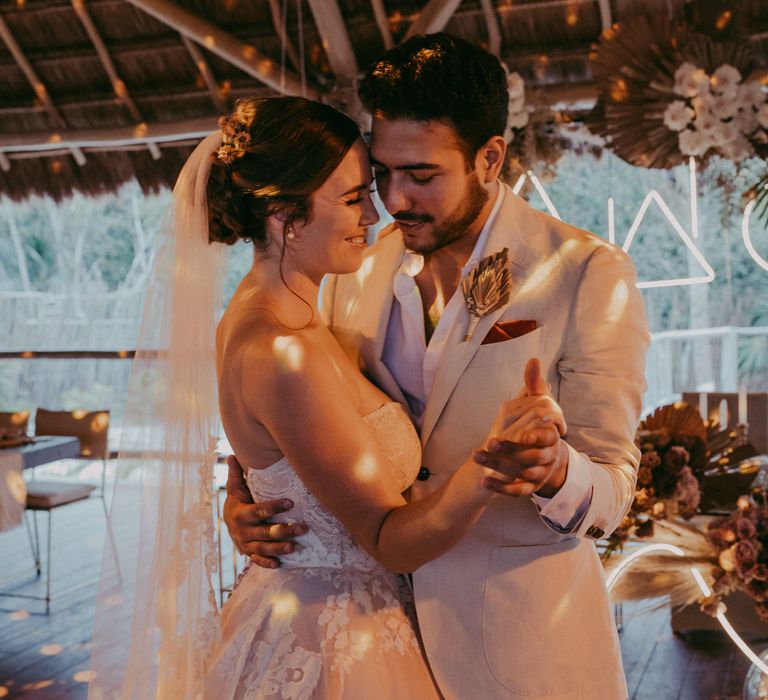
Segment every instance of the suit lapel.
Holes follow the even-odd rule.
[[[426,403],[421,433],[422,446],[426,445],[436,424],[465,369],[476,353],[486,335],[501,316],[507,312],[529,289],[529,285],[525,284],[543,257],[542,253],[525,241],[522,224],[527,218],[525,210],[528,206],[507,188],[503,203],[491,230],[481,258],[499,251],[505,247],[509,248],[509,260],[511,276],[510,300],[508,304],[482,318],[479,322],[471,339],[463,341],[469,320],[467,309],[463,303],[448,334],[436,371],[431,392]]]

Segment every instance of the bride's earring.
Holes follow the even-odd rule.
[[[295,233],[293,229],[293,226],[289,224],[286,231],[286,239],[291,241],[295,239]]]

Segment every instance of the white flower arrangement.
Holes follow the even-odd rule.
[[[515,131],[523,128],[528,124],[529,116],[525,102],[525,83],[523,78],[516,72],[510,72],[502,61],[502,66],[507,76],[508,102],[508,111],[507,122],[504,135],[504,139],[508,144],[512,142],[515,136]]]
[[[709,76],[706,71],[686,61],[675,70],[673,91],[679,98],[672,101],[663,113],[663,122],[666,127],[678,133],[678,143],[681,153],[687,156],[702,156],[712,147],[726,158],[739,161],[754,154],[753,142],[768,143],[768,96],[759,80],[744,82],[740,71],[730,64],[722,64]]]

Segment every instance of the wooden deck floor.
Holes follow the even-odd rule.
[[[50,699],[57,698],[79,699],[86,697],[94,600],[96,584],[54,602],[50,616],[43,615],[43,603],[0,597],[0,698]],[[621,643],[630,696],[634,700],[738,700],[749,663],[731,642],[719,632],[700,632],[682,638],[672,633],[668,610],[636,615],[631,606],[625,606]],[[54,583],[67,587],[77,581],[96,578],[103,545],[104,522],[99,502],[92,501],[61,509],[56,513],[54,541]],[[0,577],[5,576],[9,566],[31,561],[25,530],[18,528],[12,532],[0,534]],[[39,592],[43,585],[28,578],[18,592]]]

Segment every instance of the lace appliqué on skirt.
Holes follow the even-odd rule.
[[[409,698],[427,699],[438,698],[415,634],[415,623],[406,612],[410,596],[403,579],[385,569],[357,545],[339,521],[319,504],[284,459],[267,469],[249,472],[247,481],[256,499],[290,498],[295,506],[285,519],[305,522],[310,530],[294,554],[283,557],[280,570],[264,570],[252,565],[244,574],[222,612],[223,637],[206,675],[206,697],[270,700]],[[387,404],[365,418],[382,445],[392,476],[403,490],[413,481],[420,464],[419,441],[404,411],[396,404]]]

